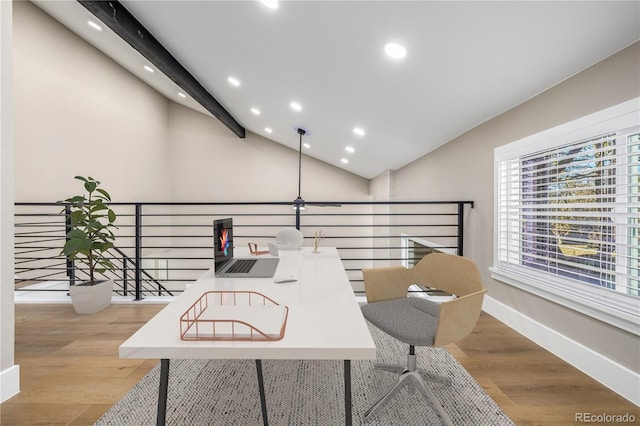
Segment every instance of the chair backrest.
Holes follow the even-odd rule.
[[[479,271],[473,261],[464,257],[450,254],[438,253],[433,253],[426,256],[421,260],[411,269],[414,278],[418,283],[447,291],[458,296],[462,296],[479,291],[484,289]]]
[[[434,253],[426,256],[410,270],[416,282],[453,293],[457,298],[441,304],[438,325],[434,346],[441,346],[458,341],[470,333],[476,325],[481,312],[483,296],[486,291],[482,283],[479,271],[472,261],[464,257],[448,254]]]

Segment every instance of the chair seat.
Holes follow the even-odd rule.
[[[399,340],[410,345],[421,346],[433,346],[437,329],[440,304],[435,302],[415,297],[406,297],[403,298],[369,303],[361,307],[364,317],[381,330]]]

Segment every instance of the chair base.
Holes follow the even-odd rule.
[[[430,382],[434,382],[449,386],[453,383],[450,378],[443,376],[431,373],[421,369],[416,369],[413,371],[419,372],[421,377],[426,380]],[[373,368],[400,375],[407,371],[409,371],[407,367],[405,366],[394,364],[380,364],[376,363]]]
[[[452,426],[454,424],[433,393],[428,387],[422,376],[423,374],[431,381],[442,383],[450,384],[451,379],[422,371],[417,371],[415,367],[416,363],[415,354],[410,353],[407,358],[407,367],[397,365],[381,364],[376,364],[375,368],[394,373],[400,374],[393,387],[384,394],[365,412],[364,417],[367,421],[376,410],[384,405],[406,385],[412,395],[416,387],[431,404],[444,424],[448,426]]]

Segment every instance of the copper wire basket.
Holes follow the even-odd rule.
[[[282,306],[270,298],[260,293],[252,291],[210,291],[204,293],[180,318],[180,328],[181,340],[190,341],[275,341],[280,340],[284,337],[289,310],[288,306]]]

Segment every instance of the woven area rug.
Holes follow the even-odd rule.
[[[245,426],[262,425],[262,420],[255,364],[254,360],[171,360],[166,425],[240,425]],[[344,421],[343,361],[311,361],[263,360],[263,367],[269,424],[274,426],[301,425],[342,425]],[[455,425],[514,425],[510,419],[484,391],[481,387],[444,348],[416,348],[418,368],[449,378],[450,384],[428,382]],[[387,404],[377,410],[366,423],[362,415],[396,380],[395,374],[373,369],[374,361],[352,361],[352,385],[353,423],[372,425],[440,425],[439,417],[420,393],[409,394],[406,388],[399,393]],[[160,370],[157,365],[97,421],[95,425],[139,426],[155,424]],[[408,347],[370,326],[378,351],[378,363],[405,364]]]

